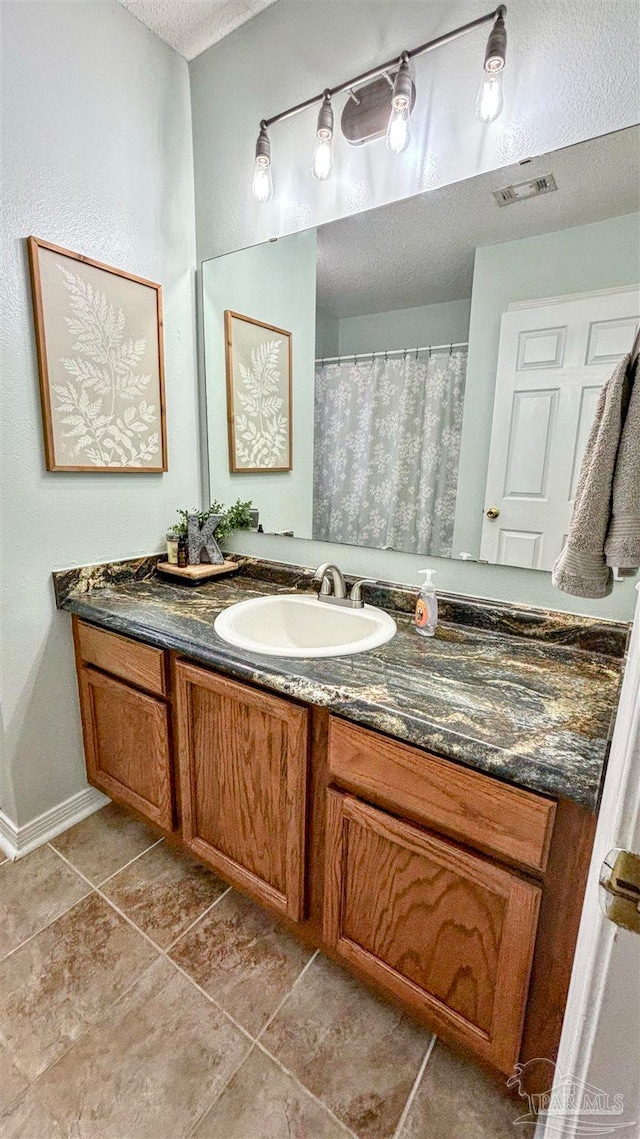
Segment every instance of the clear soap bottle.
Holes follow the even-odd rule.
[[[436,571],[429,569],[425,569],[417,572],[426,575],[426,579],[421,587],[416,604],[414,619],[415,630],[420,636],[431,637],[435,635],[438,619],[438,608],[435,587],[432,580]]]

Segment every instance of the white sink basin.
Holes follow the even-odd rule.
[[[318,601],[316,597],[307,595],[274,595],[236,603],[219,614],[214,623],[215,630],[222,639],[239,648],[263,654],[284,657],[329,657],[364,652],[384,644],[396,634],[397,627],[393,618],[384,611],[369,605],[356,609],[349,608]]]

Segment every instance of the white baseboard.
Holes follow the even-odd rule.
[[[18,827],[5,813],[0,810],[0,848],[10,860],[20,859],[29,853],[107,804],[110,800],[94,787],[87,787],[28,823]]]

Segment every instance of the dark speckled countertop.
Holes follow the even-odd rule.
[[[238,650],[220,639],[212,628],[216,614],[228,605],[251,597],[308,587],[308,577],[303,585],[253,579],[242,575],[193,588],[165,583],[152,574],[142,579],[79,592],[77,582],[57,583],[59,606],[97,625],[176,651],[224,673],[308,703],[330,707],[333,713],[528,789],[596,808],[604,770],[610,726],[617,701],[622,667],[621,657],[553,643],[553,636],[519,635],[456,623],[441,623],[434,639],[422,639],[412,631],[410,615],[394,609],[399,631],[394,639],[370,653],[342,657],[311,659],[267,657]],[[610,625],[619,646],[625,627]]]

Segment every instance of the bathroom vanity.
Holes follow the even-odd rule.
[[[191,591],[149,578],[81,593],[77,575],[57,575],[58,603],[72,614],[88,777],[91,783],[141,816],[225,879],[277,914],[292,932],[337,960],[443,1037],[494,1070],[509,1073],[517,1061],[556,1055],[588,867],[610,723],[617,697],[626,632],[625,625],[444,598],[438,636],[426,642],[410,629],[411,590],[369,590],[368,598],[395,611],[399,634],[374,652],[320,661],[247,655],[221,641],[212,628],[216,614],[233,602],[263,594],[312,589],[311,576],[248,563],[236,579]]]

